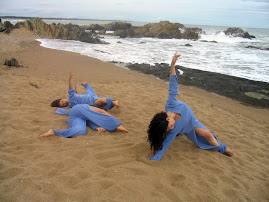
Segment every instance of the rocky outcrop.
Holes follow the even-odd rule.
[[[198,28],[185,28],[184,31],[181,36],[182,36],[183,39],[192,39],[197,40],[199,38],[199,34],[203,33],[202,32],[202,29]]]
[[[254,81],[242,78],[216,73],[186,68],[181,66],[176,66],[176,68],[184,72],[183,74],[179,76],[181,83],[185,85],[195,86],[217,94],[232,98],[240,101],[243,103],[250,104],[255,106],[259,106],[269,108],[269,87],[268,83],[264,82]],[[151,74],[165,81],[168,81],[170,73],[169,71],[170,69],[169,65],[164,63],[160,64],[151,65],[147,64],[129,64],[126,66],[130,69],[146,74]]]
[[[269,48],[265,48],[254,46],[247,46],[246,48],[254,49],[263,50],[267,50],[268,52]]]
[[[162,21],[158,23],[153,23],[147,24],[143,26],[133,26],[129,23],[123,22],[116,22],[110,23],[106,25],[101,26],[99,25],[93,25],[86,27],[84,26],[85,29],[94,30],[92,31],[98,30],[100,34],[105,34],[107,30],[108,31],[114,31],[114,35],[116,36],[120,36],[121,38],[130,37],[134,38],[147,37],[165,39],[170,39],[174,38],[179,39],[183,38],[186,39],[193,39],[197,40],[199,37],[199,35],[202,31],[202,29],[196,28],[187,28],[183,25],[179,23],[172,23],[168,21]]]
[[[8,34],[15,28],[13,24],[9,21],[5,21],[5,22],[0,24],[0,32],[4,32],[4,33]]]
[[[25,21],[20,24],[24,26],[30,30],[35,32],[39,37],[44,38],[57,39],[74,40],[78,40],[84,42],[101,44],[105,42],[103,42],[98,38],[92,36],[92,33],[86,33],[84,29],[77,25],[69,24],[65,25],[61,24],[54,24],[56,23],[51,24],[47,24],[44,22],[39,18],[34,18],[36,19],[27,20]]]
[[[247,32],[246,32],[239,28],[229,28],[223,32],[227,35],[228,35],[236,37],[248,38],[249,39],[255,38],[256,37],[251,35]]]
[[[156,38],[166,39],[175,38],[180,39],[181,37],[181,32],[179,29],[179,28],[178,24],[171,23],[168,21],[160,21],[162,22],[151,24],[150,25],[148,30],[149,34],[147,35],[151,35],[155,37]]]
[[[108,30],[111,31],[123,30],[127,30],[131,28],[132,27],[131,23],[121,22],[111,22],[113,23],[106,24],[104,25],[104,29],[108,31]]]
[[[9,59],[11,60],[7,59],[5,60],[4,65],[9,66],[9,67],[14,66],[18,68],[18,67],[22,67],[21,66],[18,61],[17,59],[13,58]]]

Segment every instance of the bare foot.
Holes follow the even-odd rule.
[[[117,100],[112,102],[116,108],[119,108],[120,106],[120,100]]]
[[[237,157],[237,154],[228,149],[226,149],[225,153],[223,153],[230,157],[234,157],[233,158]]]
[[[97,130],[99,132],[106,132],[106,129],[102,128],[103,127],[98,127]]]
[[[119,126],[118,126],[116,130],[120,132],[128,133],[128,130],[126,129],[121,125]]]
[[[86,82],[82,82],[81,85],[83,86],[88,82],[84,81]]]
[[[48,132],[41,135],[39,136],[42,137],[46,137],[50,136],[55,135],[54,130],[53,129],[49,129],[49,131]]]

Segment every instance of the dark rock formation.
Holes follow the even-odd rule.
[[[14,58],[9,59],[11,60],[6,59],[4,63],[4,65],[6,65],[10,67],[13,66],[18,67],[16,68],[20,67],[18,60]]]
[[[36,88],[40,88],[39,87],[38,85],[31,82],[29,82],[30,85]]]
[[[183,33],[182,34],[182,38],[185,39],[192,39],[197,40],[199,38],[199,34],[203,33],[202,32],[202,29],[198,28],[185,28]]]
[[[192,45],[188,43],[183,46],[189,47],[192,47]]]
[[[105,34],[107,30],[108,31],[114,31],[114,35],[116,36],[120,36],[121,38],[132,37],[138,38],[143,37],[147,37],[165,39],[177,38],[178,39],[184,38],[185,39],[193,39],[197,40],[199,36],[199,35],[202,31],[202,29],[198,28],[187,28],[183,25],[179,23],[172,23],[168,21],[162,21],[158,23],[153,23],[147,24],[143,26],[133,26],[129,23],[123,22],[115,22],[104,25],[103,26],[97,25],[84,26],[83,29],[95,30],[93,31],[98,30],[100,34]],[[183,30],[183,32],[180,31]]]
[[[247,104],[269,108],[269,84],[265,82],[260,82],[221,74],[186,68],[181,66],[176,66],[176,68],[181,70],[184,72],[182,75],[178,75],[181,81],[181,84],[195,86],[214,93],[235,99]],[[129,64],[126,66],[130,69],[146,74],[151,74],[165,81],[168,81],[170,73],[170,65],[161,63],[163,64],[156,64],[153,66],[146,64]]]
[[[9,21],[5,21],[5,22],[0,24],[0,32],[5,32],[3,33],[9,34],[14,28],[13,24]]]
[[[242,29],[238,28],[229,28],[223,32],[227,35],[228,35],[236,37],[248,38],[249,39],[255,38],[256,37],[251,35],[247,32],[244,32]]]
[[[212,41],[202,40],[198,40],[201,42],[206,42],[215,43],[219,43],[216,41]]]
[[[104,25],[104,29],[107,30],[111,31],[124,30],[130,29],[132,27],[131,23],[121,22],[114,22]]]
[[[246,48],[256,49],[261,50],[269,50],[269,48],[265,48],[254,46],[247,46]]]
[[[104,29],[104,26],[97,24],[90,24],[92,25],[87,26],[89,25],[80,26],[84,29],[87,30],[92,30],[94,31],[99,30],[97,31],[102,30]]]
[[[39,18],[34,18],[36,19],[27,20],[21,24],[30,30],[35,32],[39,37],[44,38],[57,39],[74,40],[78,40],[84,42],[101,44],[105,42],[103,42],[99,39],[92,36],[92,33],[86,33],[84,29],[77,25],[69,24],[65,25],[61,24],[54,24],[56,23],[51,24],[47,24],[44,22]]]
[[[177,24],[171,23],[168,21],[162,21],[158,23],[151,24],[151,26],[149,26],[149,30],[148,31],[150,35],[152,35],[156,38],[160,38],[164,39],[169,38],[176,38],[180,39],[181,37],[181,31],[179,29],[179,25]]]

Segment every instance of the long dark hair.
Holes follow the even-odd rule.
[[[166,132],[168,125],[168,121],[166,120],[167,116],[168,115],[164,112],[162,112],[154,115],[153,119],[152,119],[150,124],[148,127],[148,141],[150,142],[151,150],[155,151],[154,152],[154,153],[159,150],[162,149],[162,144],[165,138],[167,132]]]
[[[51,104],[51,107],[60,107],[60,105],[59,104],[61,99],[56,99],[58,100],[54,100]]]

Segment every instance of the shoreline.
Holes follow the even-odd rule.
[[[193,86],[203,89],[209,92],[213,93],[240,101],[243,104],[249,104],[254,106],[268,108],[269,106],[269,83],[260,81],[256,81],[238,77],[217,73],[194,69],[187,68],[179,65],[175,65],[176,69],[184,72],[181,75],[177,70],[177,74],[180,80],[180,83],[184,85]],[[169,65],[164,63],[152,65],[146,64],[129,63],[131,64],[126,64],[126,68],[140,72],[144,74],[149,74],[153,75],[162,80],[167,81],[169,80]]]
[[[147,140],[147,128],[154,114],[163,110],[167,97],[168,85],[153,76],[122,68],[110,63],[103,62],[97,59],[75,53],[44,48],[39,45],[33,32],[23,29],[13,31],[8,35],[0,34],[0,89],[1,93],[0,100],[0,156],[0,201],[102,201],[107,200],[120,201],[265,201],[269,199],[268,189],[269,165],[268,133],[269,129],[269,110],[241,104],[237,101],[216,95],[196,87],[180,85],[177,99],[185,102],[190,106],[198,119],[215,134],[222,143],[240,156],[236,160],[214,151],[200,149],[184,136],[176,137],[160,162],[147,160],[153,155]],[[80,82],[88,81],[96,93],[101,96],[119,99],[121,104],[119,109],[112,108],[109,112],[119,120],[129,131],[128,135],[117,132],[99,133],[88,128],[86,136],[80,136],[73,138],[63,138],[56,136],[45,138],[39,136],[51,128],[63,130],[69,128],[65,123],[69,117],[62,115],[57,115],[50,105],[51,101],[60,98],[66,97],[68,89],[68,78],[70,68],[73,73],[73,84],[78,84],[78,93],[86,93]],[[9,68],[3,65],[4,59],[16,58],[23,67],[13,67]]]

